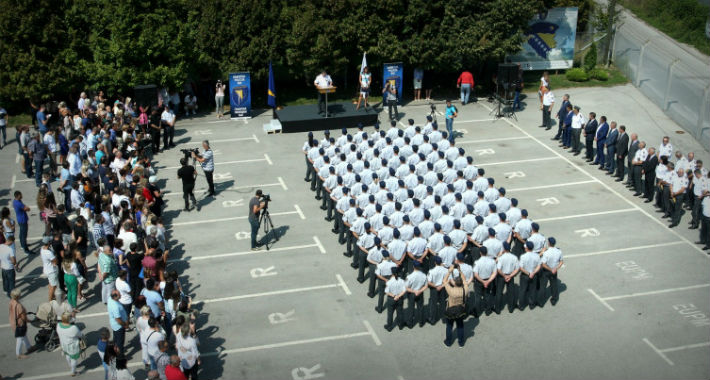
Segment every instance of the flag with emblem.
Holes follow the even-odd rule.
[[[268,105],[272,107],[272,108],[276,108],[276,97],[275,90],[274,77],[272,65],[271,61],[270,60],[269,65],[268,91],[267,93],[268,97]]]

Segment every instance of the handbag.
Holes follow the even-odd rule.
[[[24,325],[20,326],[18,323],[19,319],[17,313],[17,305],[15,308],[15,322],[16,322],[15,326],[16,326],[15,330],[15,334],[14,334],[16,338],[21,337],[25,337],[27,334],[27,325],[26,320]]]
[[[466,302],[466,291],[462,289],[463,291],[463,301],[461,305],[449,306],[446,309],[444,314],[447,319],[454,320],[466,317],[467,314],[465,306]]]

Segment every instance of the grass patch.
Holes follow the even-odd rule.
[[[568,80],[564,71],[561,71],[550,75],[550,85],[553,91],[564,88],[583,87],[611,87],[628,83],[629,79],[625,77],[625,75],[614,66],[610,66],[608,70],[608,79],[604,81],[602,80],[592,79],[582,82],[577,82]],[[525,90],[523,91],[532,91],[536,92],[539,86],[539,80],[541,76],[541,72],[526,72],[524,76]]]
[[[706,55],[710,55],[710,41],[705,34],[705,27],[710,9],[707,5],[702,4],[695,0],[620,0],[621,4],[647,23],[676,40],[694,47]]]

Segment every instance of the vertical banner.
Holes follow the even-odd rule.
[[[394,63],[385,63],[383,73],[383,89],[387,83],[396,87],[397,91],[398,99],[398,103],[401,103],[403,91],[403,62],[398,62]]]
[[[251,95],[250,72],[237,72],[229,75],[229,83],[230,115],[232,119],[241,118],[251,118]]]
[[[560,8],[553,8],[538,14],[530,21],[523,35],[523,44],[520,51],[507,57],[510,63],[521,63],[521,67],[526,70],[568,69],[573,66],[574,51],[576,35],[578,8],[574,7],[562,7]]]

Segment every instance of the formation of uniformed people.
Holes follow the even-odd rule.
[[[578,106],[573,106],[569,101],[569,95],[565,94],[564,101],[557,114],[561,133],[551,139],[558,140],[567,133],[579,139],[580,132],[585,137],[586,161],[616,178],[616,182],[622,182],[626,176],[626,186],[633,191],[633,195],[644,198],[646,203],[654,202],[658,212],[663,214],[662,218],[670,220],[669,228],[673,228],[679,225],[685,210],[691,211],[689,223],[691,229],[700,229],[700,237],[696,244],[702,244],[704,250],[710,251],[710,184],[709,174],[702,161],[695,158],[693,151],[685,155],[680,151],[674,150],[669,137],[665,135],[657,148],[648,146],[645,141],[640,141],[636,132],[629,135],[623,125],[617,127],[615,120],[608,123],[606,116],[601,116],[598,123],[595,112],[590,112],[586,118]],[[566,150],[572,146],[571,154],[578,155],[581,151],[581,145],[573,141],[571,145],[563,139],[559,146]]]
[[[483,311],[500,313],[507,303],[509,311],[544,305],[549,281],[552,305],[558,301],[557,271],[562,265],[562,254],[553,238],[545,239],[538,224],[529,219],[527,210],[519,208],[516,198],[508,198],[503,187],[496,188],[494,178],[486,177],[484,169],[476,167],[471,156],[447,139],[447,132],[440,131],[429,115],[423,128],[410,119],[406,128],[401,130],[394,121],[388,131],[380,130],[379,122],[369,134],[361,124],[353,135],[343,128],[341,136],[332,137],[328,130],[320,142],[310,132],[303,148],[307,167],[305,176],[326,214],[325,220],[334,222],[332,231],[345,247],[344,255],[350,257],[360,283],[368,282],[368,296],[377,299],[375,310],[380,313],[387,311],[387,330],[436,323],[444,315],[447,295],[443,282],[451,266],[457,267],[449,281],[459,278],[461,271],[474,293],[465,297],[468,314],[478,317]],[[520,290],[516,292],[515,278],[519,276]]]

